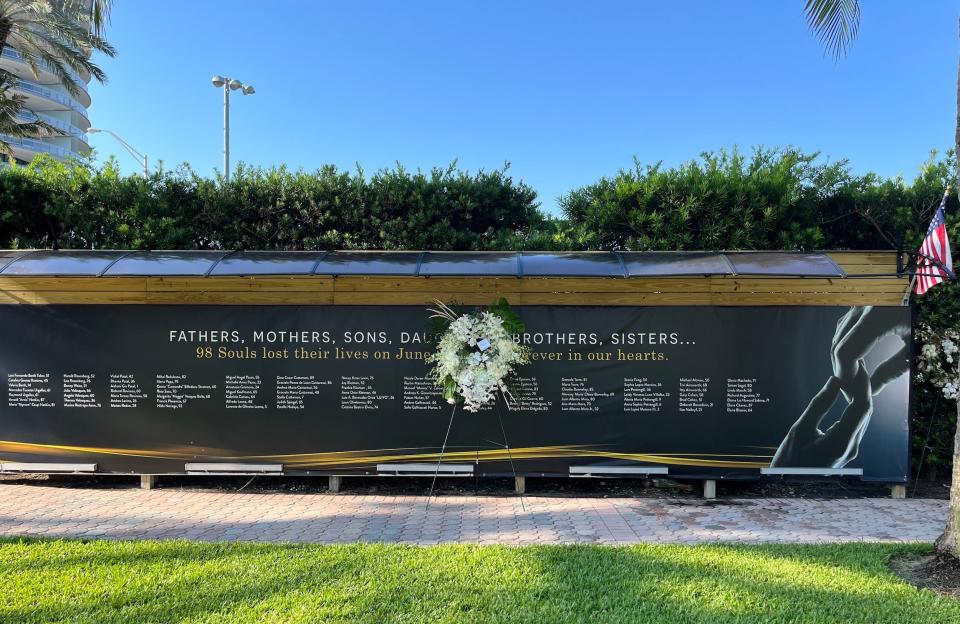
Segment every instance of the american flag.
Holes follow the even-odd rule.
[[[917,279],[915,291],[917,295],[921,295],[934,286],[953,277],[949,273],[953,271],[951,252],[947,235],[945,221],[945,206],[949,192],[948,188],[932,220],[924,240],[920,248],[917,269]]]

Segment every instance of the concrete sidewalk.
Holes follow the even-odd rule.
[[[510,497],[435,496],[427,510],[425,496],[216,492],[183,490],[95,489],[0,483],[0,536],[28,536],[121,539],[187,539],[209,541],[296,542],[326,543],[377,542],[416,544],[461,543],[499,544],[644,543],[761,542],[799,543],[868,541],[875,542],[933,541],[943,529],[948,501],[927,499],[741,499],[567,498],[527,496],[522,499]]]

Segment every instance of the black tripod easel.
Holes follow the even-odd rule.
[[[430,487],[426,504],[428,510],[435,489],[435,485],[447,446],[458,404],[454,402],[451,412],[440,453]],[[498,402],[493,405],[493,410],[496,414],[503,439],[503,446],[507,453],[513,477],[516,482],[517,475],[511,449],[510,447]],[[525,511],[525,506],[522,493],[520,497],[521,508]],[[506,398],[504,402],[506,405]]]

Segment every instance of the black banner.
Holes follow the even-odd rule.
[[[7,306],[0,307],[3,401],[0,422],[0,462],[92,462],[100,472],[183,472],[187,462],[252,462],[281,464],[288,474],[375,474],[386,465],[436,462],[452,410],[426,376],[425,309],[411,306]],[[533,360],[516,379],[514,411],[502,404],[478,413],[456,412],[445,462],[472,466],[475,474],[509,474],[511,458],[522,475],[602,474],[612,468],[654,467],[675,476],[748,476],[815,472],[860,475],[865,479],[903,483],[907,478],[910,336],[910,309],[891,307],[603,307],[535,306],[518,308],[528,330],[516,338],[533,347]]]

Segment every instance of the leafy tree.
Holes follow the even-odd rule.
[[[758,149],[749,157],[735,150],[701,154],[701,158],[667,170],[660,163],[647,167],[636,161],[631,170],[621,170],[616,176],[573,191],[560,200],[561,208],[575,228],[576,235],[592,248],[616,250],[777,249],[824,248],[824,233],[814,225],[821,193],[842,182],[839,178],[846,174],[846,162],[823,165],[815,163],[817,156],[790,149],[778,151]]]

